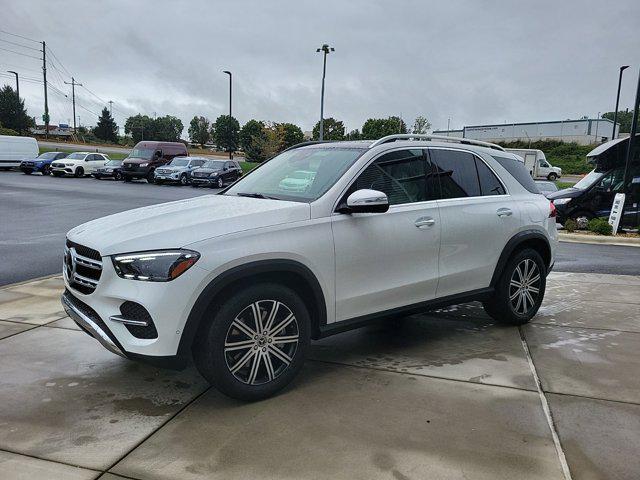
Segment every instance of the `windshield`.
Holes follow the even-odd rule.
[[[603,173],[598,173],[593,170],[574,185],[574,188],[582,190],[585,190],[590,187],[598,181],[603,175]]]
[[[278,199],[305,202],[311,202],[322,196],[344,173],[364,151],[363,149],[317,148],[304,148],[304,147],[284,152],[270,160],[262,166],[256,172],[241,179],[225,192],[225,195],[261,195]]]
[[[171,166],[183,167],[188,165],[189,161],[189,159],[185,158],[174,158],[170,163]]]
[[[81,160],[85,158],[86,154],[82,153],[72,153],[65,158],[69,160],[79,159]]]
[[[37,157],[39,159],[55,159],[56,155],[58,155],[59,152],[47,152],[42,154]]]
[[[106,165],[104,166],[120,166],[122,162],[122,160],[110,160],[104,164]]]
[[[133,149],[129,155],[129,158],[133,158],[150,159],[153,157],[154,151],[153,149]]]
[[[207,161],[203,166],[203,168],[214,169],[222,169],[224,165],[224,162],[218,161]]]

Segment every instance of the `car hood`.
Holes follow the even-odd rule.
[[[60,163],[77,165],[84,164],[86,160],[82,159],[83,160],[77,159],[72,159],[62,158],[64,159],[54,160],[53,163]]]
[[[135,164],[148,163],[152,162],[152,160],[150,159],[145,159],[132,157],[128,157],[123,160],[123,163]]]
[[[103,255],[169,248],[178,248],[210,238],[252,229],[273,225],[306,220],[310,218],[310,205],[305,203],[222,195],[207,195],[199,197],[134,209],[94,220],[76,227],[68,232],[67,237],[74,242],[96,249]]]
[[[173,172],[180,172],[188,170],[188,167],[182,167],[174,166],[165,165],[158,167],[159,169],[166,170]]]
[[[551,200],[562,198],[574,198],[580,196],[585,191],[575,188],[571,187],[554,192],[550,192],[544,196]]]

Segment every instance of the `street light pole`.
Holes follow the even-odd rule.
[[[319,140],[323,141],[324,132],[323,123],[324,96],[325,87],[326,65],[327,56],[330,52],[334,52],[336,50],[327,44],[323,44],[322,47],[316,50],[316,53],[323,52],[323,72],[322,76],[321,97],[320,121],[319,128]]]
[[[623,71],[629,67],[628,65],[625,65],[620,67],[619,72],[619,79],[617,92],[615,110],[614,115],[614,119],[612,135],[611,140],[615,139],[615,130],[616,126],[619,103],[620,94]]]
[[[226,74],[229,76],[229,122],[231,122],[232,114],[232,73],[226,70],[222,72]],[[229,158],[232,159],[233,157],[233,153],[230,149],[229,154]],[[231,125],[231,123],[228,124]]]
[[[20,101],[19,86],[19,76],[17,72],[13,71],[6,71],[15,75],[16,79],[16,92],[18,99],[18,101]]]
[[[630,132],[630,136],[626,154],[625,167],[623,179],[623,190],[626,194],[629,173],[629,169],[632,158],[636,141],[637,126],[640,106],[640,71],[639,71],[637,88]]]

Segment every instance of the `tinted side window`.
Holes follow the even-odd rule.
[[[412,149],[390,152],[383,155],[374,161],[358,178],[352,187],[353,191],[361,189],[371,189],[380,191],[386,194],[391,205],[418,202],[427,200],[425,188],[425,159],[420,149]]]
[[[540,193],[539,190],[524,164],[521,162],[512,158],[493,155],[493,158],[504,168],[527,190],[532,193]]]
[[[470,153],[461,151],[451,150],[429,149],[430,155],[437,177],[439,177],[441,190],[441,198],[456,198],[474,196],[480,196],[481,193],[475,163],[475,157]]]
[[[476,157],[475,159],[478,177],[480,182],[481,193],[483,196],[498,195],[504,195],[506,192],[500,181],[487,165],[483,161]]]

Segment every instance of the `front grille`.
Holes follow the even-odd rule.
[[[147,310],[141,305],[135,302],[127,301],[120,306],[122,317],[128,320],[134,320],[147,323],[144,325],[134,325],[123,322],[128,331],[136,338],[145,339],[153,339],[158,337],[158,333],[151,316]]]
[[[84,294],[91,294],[96,288],[100,279],[102,270],[102,257],[98,251],[71,241],[67,240],[66,245],[64,259],[64,274],[70,285],[74,289]]]
[[[52,163],[52,167],[59,168],[63,168],[64,166],[64,164],[56,163]]]
[[[194,172],[193,175],[194,177],[201,178],[205,178],[209,176],[209,173],[203,172]]]

